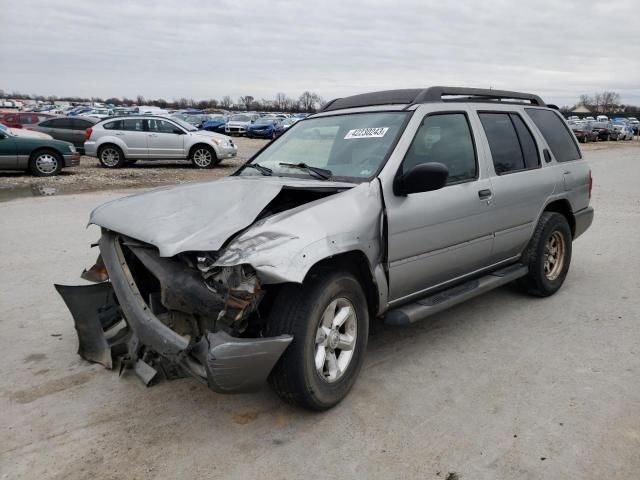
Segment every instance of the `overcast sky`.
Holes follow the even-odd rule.
[[[351,1],[345,0],[260,0],[178,0],[95,1],[91,0],[14,0],[1,3],[2,45],[0,49],[0,88],[6,91],[63,96],[67,95],[111,97],[186,98],[203,99],[245,95],[269,99],[279,92],[298,97],[304,89],[316,92],[326,99],[374,90],[441,85],[488,87],[535,92],[551,103],[574,104],[580,95],[606,89],[619,92],[626,103],[640,104],[640,0],[480,0]]]

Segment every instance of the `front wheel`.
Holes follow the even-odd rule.
[[[199,145],[194,148],[191,154],[191,161],[195,167],[204,169],[211,168],[216,165],[219,161],[216,156],[215,151],[211,147],[204,145]]]
[[[358,280],[348,272],[321,271],[313,275],[302,285],[288,285],[282,288],[275,300],[266,329],[267,336],[293,334],[293,340],[270,374],[269,382],[279,396],[286,401],[314,410],[326,410],[336,405],[346,396],[354,384],[363,362],[368,340],[369,318],[366,298]]]
[[[57,152],[50,150],[40,150],[32,155],[29,162],[29,169],[34,176],[43,177],[55,176],[59,174],[63,166],[63,159]]]
[[[553,212],[543,212],[529,244],[523,255],[523,261],[529,268],[528,274],[518,281],[520,285],[527,293],[537,296],[543,297],[552,295],[561,287],[567,275],[570,264],[572,252],[572,234],[567,220],[563,215]]]

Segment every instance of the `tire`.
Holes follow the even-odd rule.
[[[59,174],[64,164],[64,158],[57,152],[50,149],[44,149],[34,152],[31,156],[29,162],[29,170],[34,176],[41,177],[51,177]]]
[[[125,163],[125,157],[121,149],[115,145],[109,144],[101,146],[98,152],[98,157],[99,161],[103,167],[108,168],[118,168],[122,167]]]
[[[191,161],[196,168],[200,168],[204,169],[208,168],[212,168],[219,163],[213,148],[206,145],[197,145],[192,149],[190,157]]]
[[[528,293],[535,296],[544,297],[554,294],[562,285],[567,275],[570,264],[572,252],[572,234],[567,220],[563,215],[553,212],[543,212],[528,246],[523,255],[523,263],[529,267],[529,273],[518,281],[519,285]],[[555,244],[556,253],[555,263],[550,261],[553,257],[551,251]]]
[[[293,335],[293,340],[273,369],[268,381],[275,391],[284,401],[317,411],[329,409],[339,403],[349,392],[356,380],[364,359],[368,340],[369,316],[366,298],[358,279],[346,272],[326,270],[312,276],[302,285],[291,284],[283,287],[275,299],[266,330],[268,336],[287,334]],[[339,349],[340,341],[348,341],[351,336],[352,349]],[[327,327],[340,317],[344,321],[338,329]],[[343,371],[333,368],[341,363]],[[343,319],[350,309],[352,314]],[[320,328],[324,320],[326,328]]]

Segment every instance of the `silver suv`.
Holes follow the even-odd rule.
[[[256,390],[267,378],[281,398],[317,410],[328,409],[344,398],[356,380],[366,352],[370,323],[378,319],[392,325],[408,325],[480,294],[514,281],[528,294],[543,297],[554,294],[564,282],[571,261],[572,243],[592,224],[591,174],[575,139],[561,115],[535,95],[492,90],[434,87],[426,89],[384,91],[333,100],[320,112],[296,123],[229,177],[214,182],[154,191],[113,201],[95,209],[89,222],[103,227],[98,262],[83,276],[99,283],[88,286],[57,286],[75,319],[82,357],[111,367],[115,358],[123,358],[148,385],[158,377],[194,376],[221,394]]]
[[[148,160],[165,159],[189,159],[197,168],[210,168],[216,165],[223,159],[235,157],[237,153],[237,147],[229,137],[209,131],[199,130],[188,123],[177,119],[147,115],[141,116],[122,117],[103,121],[86,130],[84,147],[86,155],[97,157],[102,165],[108,168],[115,168],[132,163],[140,159]]]

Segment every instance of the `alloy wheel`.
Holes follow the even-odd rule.
[[[352,360],[357,338],[357,319],[355,309],[352,303],[347,298],[339,298],[329,303],[322,316],[316,334],[314,363],[317,372],[322,379],[330,383],[335,382],[343,376]]]

